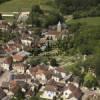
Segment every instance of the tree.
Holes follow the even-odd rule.
[[[58,64],[56,60],[57,59],[51,59],[50,63],[52,67],[53,66],[58,66]]]
[[[73,14],[73,18],[76,19],[81,18],[80,13],[78,12],[74,12]]]
[[[79,63],[77,64],[73,64],[69,66],[66,67],[66,71],[67,70],[71,72],[75,75],[77,76],[78,74],[78,76],[81,75],[80,69],[81,70]]]
[[[100,80],[100,54],[99,53],[95,55],[94,61],[95,71],[98,79]]]
[[[34,4],[30,13],[29,18],[27,22],[32,24],[32,26],[41,27],[48,27],[50,25],[54,25],[58,23],[58,21],[61,21],[62,23],[63,19],[63,18],[61,14],[57,11],[58,12],[50,11],[46,12],[47,14],[44,13],[44,9],[43,11],[40,7],[41,6],[35,5]]]
[[[41,99],[37,96],[33,96],[28,100],[39,100]]]
[[[35,30],[34,28],[34,33],[35,35],[40,37],[41,35],[41,29],[40,28],[36,28]]]
[[[29,64],[32,66],[35,66],[41,63],[41,59],[37,58],[33,59],[35,58],[33,56],[28,63]]]
[[[97,81],[95,76],[90,72],[89,72],[85,75],[84,80],[84,85],[89,88],[96,87],[97,85]]]
[[[43,14],[43,12],[40,7],[39,5],[33,5],[32,8],[32,12],[35,13]]]
[[[45,51],[50,52],[48,51],[52,50],[52,46],[48,40],[47,45]]]
[[[71,14],[76,11],[84,10],[88,10],[93,7],[95,6],[96,7],[99,3],[100,5],[100,1],[98,0],[91,0],[93,1],[89,0],[54,0],[56,5],[57,5],[58,9],[64,14]]]
[[[17,23],[15,22],[13,22],[11,26],[11,30],[12,28],[13,30],[17,28]]]
[[[24,100],[25,98],[25,93],[23,92],[22,91],[20,87],[19,87],[17,91],[14,96],[15,98],[16,96],[16,100]]]
[[[37,47],[35,47],[33,51],[34,56],[36,56],[41,53],[41,49]]]
[[[0,4],[6,2],[10,0],[8,0],[0,0]]]
[[[45,19],[46,21],[45,22],[45,26],[54,25],[58,23],[59,21],[63,22],[63,16],[58,12],[48,12],[48,14]]]
[[[2,14],[0,12],[0,20],[4,19],[2,18]]]
[[[39,5],[33,5],[28,19],[27,21],[28,23],[32,23],[32,26],[40,26],[40,22],[39,17],[42,13],[43,15],[43,12],[40,7]]]
[[[58,39],[57,43],[56,47],[57,45],[57,47],[60,51],[68,54],[70,49],[73,48],[73,43],[72,36],[71,38],[68,34],[68,36],[63,38],[62,40],[62,38]]]

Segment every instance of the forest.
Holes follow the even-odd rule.
[[[99,5],[100,4],[100,0],[55,0],[55,2],[60,11],[65,14],[70,14],[74,12],[82,10],[83,11],[85,11],[93,8]]]

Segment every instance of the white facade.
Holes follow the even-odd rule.
[[[73,96],[69,98],[69,97],[72,93],[73,92],[68,89],[63,92],[63,97],[62,95],[63,99],[64,100],[79,100],[77,98],[73,97]]]
[[[60,80],[59,77],[53,76],[52,75],[52,79],[57,82],[61,81]]]
[[[19,73],[22,73],[23,74],[25,70],[23,69],[25,69],[24,66],[22,66],[18,65],[20,66],[16,65],[18,66],[14,65],[13,68],[13,70]]]
[[[28,46],[29,46],[33,43],[31,42],[33,41],[29,40],[22,39],[21,41],[23,45]]]
[[[43,74],[36,74],[36,79],[43,81],[46,81],[47,80],[45,75]]]
[[[50,91],[44,91],[44,93],[39,97],[43,98],[53,100],[53,99],[56,95],[56,92]]]
[[[63,97],[67,99],[68,99],[69,96],[72,92],[69,90],[65,90],[63,93]]]
[[[61,73],[62,78],[64,78],[66,75],[66,73],[62,72]]]
[[[1,63],[3,64],[0,64],[1,67],[5,70],[9,70],[10,65],[5,63]]]
[[[59,20],[57,27],[57,32],[61,32],[62,30],[62,26],[60,21]]]
[[[57,40],[57,39],[56,35],[47,34],[46,33],[45,38],[47,38],[51,39],[52,37],[52,40]]]

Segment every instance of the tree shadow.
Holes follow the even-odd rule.
[[[0,0],[0,4],[11,1],[12,0]]]

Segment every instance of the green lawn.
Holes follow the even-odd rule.
[[[82,23],[86,23],[88,25],[97,25],[95,26],[100,25],[100,17],[89,17],[87,18],[83,18],[77,19],[73,19],[67,22],[67,23],[72,24],[70,23],[75,23],[79,22]]]
[[[52,6],[50,6],[51,2],[50,4],[51,0],[10,0],[10,1],[0,4],[0,12],[10,12],[15,11],[13,12],[18,11],[29,11],[33,4],[37,4],[41,5],[42,8],[47,9],[52,9]]]
[[[50,59],[51,58],[55,58],[59,64],[60,66],[65,67],[70,66],[77,63],[77,60],[75,56],[69,56],[64,54],[60,55],[57,55],[54,53],[58,51],[56,50],[51,50],[53,51],[45,52],[40,54],[39,58],[43,58],[45,54],[49,54]]]

